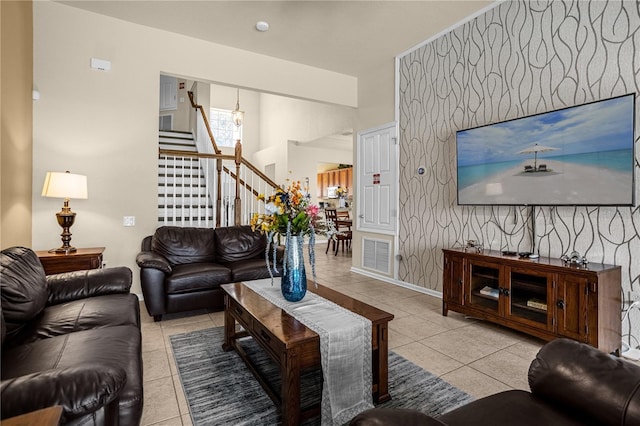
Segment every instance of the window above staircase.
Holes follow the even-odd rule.
[[[242,140],[242,125],[238,126],[234,124],[231,110],[220,109],[216,108],[210,108],[209,123],[211,130],[215,136],[216,143],[220,147],[234,147],[237,140]]]

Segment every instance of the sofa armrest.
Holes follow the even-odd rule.
[[[1,418],[4,419],[51,406],[58,405],[63,406],[62,423],[66,423],[73,419],[95,412],[112,403],[118,404],[118,397],[127,380],[126,372],[122,368],[99,364],[84,364],[77,367],[47,370],[11,379],[3,380],[0,385],[1,401]]]
[[[171,273],[172,269],[167,259],[163,256],[157,253],[150,251],[143,251],[138,254],[136,258],[136,262],[140,268],[150,268],[157,269],[165,273]]]
[[[132,271],[127,267],[111,267],[113,268],[95,269],[69,272],[58,274],[49,275],[46,277],[49,294],[47,304],[54,305],[84,298],[117,293],[129,293],[132,283]]]
[[[530,366],[528,377],[531,390],[533,395],[567,411],[580,414],[584,418],[601,425],[625,425],[640,424],[640,366],[607,354],[591,346],[567,339],[556,339],[543,346]]]

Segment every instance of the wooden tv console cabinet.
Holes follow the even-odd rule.
[[[560,259],[546,258],[531,259],[505,255],[497,251],[486,251],[478,253],[461,249],[444,249],[443,316],[450,310],[490,321],[547,340],[564,337],[587,343],[606,352],[619,354],[621,343],[621,266],[590,263],[586,265],[564,264]]]

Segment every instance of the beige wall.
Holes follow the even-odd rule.
[[[193,83],[194,82],[181,78],[177,78],[177,109],[174,111],[166,111],[174,114],[174,122],[173,120],[174,130],[183,131],[191,131],[190,124],[190,114],[192,109],[190,101],[187,93]],[[181,90],[180,88],[181,82],[184,86]]]
[[[54,214],[61,208],[62,200],[41,198],[39,191],[46,171],[69,171],[88,175],[89,200],[71,200],[71,207],[78,214],[71,243],[79,247],[106,246],[105,257],[109,266],[122,265],[131,267],[135,272],[134,292],[140,293],[135,257],[143,237],[152,233],[156,227],[158,90],[160,73],[193,77],[199,80],[238,86],[324,102],[352,106],[356,105],[357,82],[355,78],[218,45],[129,23],[48,1],[34,2],[34,84],[40,88],[42,98],[34,107],[33,144],[33,247],[37,249],[51,248],[60,245],[59,230]],[[88,66],[91,56],[112,61],[111,72],[92,71]],[[136,216],[136,227],[122,227],[123,215]]]
[[[306,142],[330,135],[353,129],[355,112],[353,108],[279,96],[263,93],[261,97],[260,150],[252,159],[257,167],[263,170],[267,164],[276,163],[276,183],[284,182],[289,176],[291,162],[288,156],[287,142],[292,141]],[[304,175],[291,177],[297,179],[310,173],[305,171]],[[311,176],[315,176],[315,165]]]
[[[357,146],[357,132],[380,126],[394,121],[395,111],[394,93],[395,69],[395,59],[390,57],[390,60],[378,69],[374,70],[365,77],[359,79],[359,107],[357,111],[357,124],[354,136],[353,163],[354,167],[353,174],[354,187],[357,188],[358,177]],[[352,256],[352,266],[358,269],[362,268],[362,238],[369,238],[389,241],[391,253],[395,253],[395,239],[393,235],[357,231],[357,228],[353,233]],[[392,257],[390,272],[387,276],[393,279],[394,261]],[[379,272],[371,272],[379,275]],[[357,210],[353,215],[357,215]]]
[[[30,217],[32,209],[31,191],[32,183],[32,130],[33,112],[32,90],[33,48],[32,3],[28,1],[1,1],[0,6],[1,34],[0,108],[1,122],[0,170],[0,249],[16,245],[31,246],[32,232]]]

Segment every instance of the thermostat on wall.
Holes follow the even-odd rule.
[[[110,71],[111,69],[111,62],[107,60],[104,60],[95,58],[91,58],[91,68],[103,71]]]

